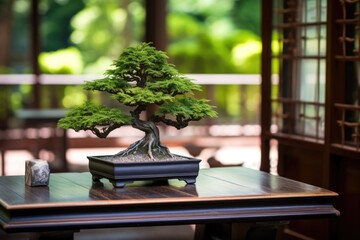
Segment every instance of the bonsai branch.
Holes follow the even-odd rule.
[[[164,116],[154,116],[153,122],[162,122],[166,124],[167,125],[172,126],[179,130],[180,129],[187,127],[190,121],[196,121],[201,119],[185,118],[184,117],[179,115],[179,116],[176,117],[176,121],[171,119],[168,119]]]
[[[121,127],[121,124],[117,124],[115,123],[113,124],[109,124],[108,126],[98,127],[95,126],[88,129],[89,130],[98,137],[101,138],[106,138],[110,132],[117,128]]]

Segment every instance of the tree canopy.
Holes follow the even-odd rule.
[[[147,133],[147,127],[144,127],[145,123],[152,122],[156,123],[161,122],[179,129],[186,127],[190,121],[196,121],[206,117],[215,117],[217,114],[213,107],[209,105],[207,100],[203,99],[196,99],[193,95],[194,91],[198,91],[202,88],[184,75],[179,74],[174,65],[167,63],[168,56],[163,52],[157,50],[149,44],[143,43],[136,46],[125,49],[118,59],[113,62],[113,67],[105,72],[104,78],[92,81],[87,81],[84,86],[84,89],[90,91],[100,91],[109,93],[111,98],[129,107],[134,108],[128,113],[124,112],[120,109],[109,108],[105,106],[97,106],[88,102],[70,111],[67,116],[59,121],[58,126],[62,128],[78,130],[90,130],[99,137],[106,137],[111,131],[124,125],[130,125]],[[141,119],[140,114],[154,104],[159,106],[156,112],[145,120]]]

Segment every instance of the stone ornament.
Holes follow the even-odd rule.
[[[47,186],[49,182],[50,172],[49,163],[45,160],[37,159],[33,159],[35,160],[27,160],[25,163],[25,184],[29,186]]]

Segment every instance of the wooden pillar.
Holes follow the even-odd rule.
[[[151,1],[147,0],[149,1],[145,1],[146,16],[145,27],[145,42],[151,42],[152,44],[157,50],[166,51],[167,45],[167,26],[166,22],[167,8],[167,0],[161,0]],[[152,116],[156,109],[156,105],[152,105],[147,108],[146,115],[150,117]]]
[[[145,42],[152,42],[154,47],[159,50],[166,51],[167,43],[167,26],[166,22],[167,4],[167,0],[158,0],[154,1],[145,1],[146,16],[145,31]]]
[[[269,157],[270,153],[270,140],[269,136],[271,124],[271,58],[271,44],[272,22],[272,18],[273,0],[262,0],[262,7],[261,5],[262,13],[262,22],[261,30],[262,38],[262,47],[261,70],[261,76],[262,80],[261,85],[261,147],[261,161],[260,170],[268,172],[270,171],[270,161]]]
[[[30,55],[31,66],[33,71],[34,77],[34,83],[32,93],[32,101],[30,105],[31,108],[40,108],[40,93],[41,95],[40,88],[39,78],[40,72],[40,67],[38,63],[38,57],[40,53],[40,29],[39,31],[40,25],[39,4],[39,0],[31,0],[31,10],[30,19],[31,29],[30,36],[31,44],[30,42],[31,51],[30,49],[31,57]]]
[[[1,51],[0,58],[0,66],[3,67],[8,67],[9,65],[9,53],[11,37],[11,30],[13,15],[12,9],[13,5],[13,1],[3,1],[2,5],[0,5],[0,47]]]

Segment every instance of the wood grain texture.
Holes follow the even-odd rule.
[[[220,168],[201,169],[196,184],[188,185],[181,181],[173,180],[166,182],[136,182],[120,189],[114,188],[107,180],[92,184],[90,173],[61,173],[51,174],[48,187],[29,187],[24,184],[24,176],[12,176],[0,177],[0,223],[2,228],[8,232],[61,230],[109,227],[171,224],[204,223],[223,221],[239,222],[244,221],[267,221],[287,219],[338,216],[338,211],[332,206],[337,194],[328,190],[266,173],[241,167]]]

